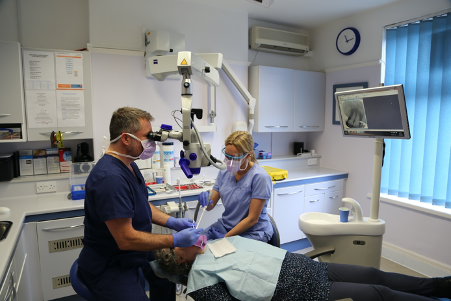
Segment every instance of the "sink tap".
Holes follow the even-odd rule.
[[[346,203],[350,203],[354,209],[356,214],[355,222],[363,222],[363,212],[361,207],[359,203],[355,200],[351,198],[343,198],[342,201]]]

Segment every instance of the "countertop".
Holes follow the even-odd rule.
[[[27,196],[21,196],[9,198],[0,198],[0,206],[11,208],[9,213],[0,215],[0,221],[11,221],[13,224],[7,237],[4,241],[0,242],[0,286],[3,282],[4,274],[16,247],[17,241],[21,232],[24,220],[28,216],[53,213],[59,213],[84,209],[84,200],[79,200],[75,201],[66,199],[69,192],[51,193]],[[282,182],[277,182],[274,187],[282,185],[285,186],[295,185],[310,181],[327,181],[335,177],[346,178],[348,173],[343,171],[336,170],[322,167],[315,166],[298,169],[289,170],[287,179]],[[150,202],[174,198],[178,198],[178,192],[172,193],[159,193],[153,196],[148,197]],[[189,191],[182,191],[182,197],[186,197],[198,195],[203,189],[197,189]],[[207,186],[204,189],[210,189],[214,186]]]

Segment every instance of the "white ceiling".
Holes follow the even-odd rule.
[[[248,13],[249,18],[258,20],[297,28],[306,29],[312,28],[368,10],[396,2],[402,0],[274,0],[274,3],[268,8],[251,2],[247,0],[183,0],[185,1],[208,5],[228,10],[244,12]]]

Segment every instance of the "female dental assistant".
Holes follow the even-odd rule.
[[[203,231],[209,239],[239,235],[248,238],[265,242],[269,241],[273,234],[273,230],[266,209],[269,200],[272,192],[272,182],[268,173],[258,165],[257,161],[253,152],[254,141],[252,137],[248,132],[242,131],[236,131],[226,139],[223,151],[225,158],[224,162],[227,164],[227,170],[220,170],[217,177],[213,190],[211,201],[208,200],[208,192],[202,192],[199,196],[199,201],[202,207],[208,205],[207,211],[212,210],[221,198],[225,210],[221,218]]]

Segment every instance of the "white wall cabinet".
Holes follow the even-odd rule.
[[[325,74],[317,72],[304,71],[264,66],[252,66],[249,71],[249,91],[257,100],[255,111],[255,124],[254,131],[259,132],[303,132],[324,131],[325,81]]]
[[[274,189],[274,194],[273,217],[276,223],[280,236],[280,243],[282,244],[301,239],[306,237],[299,228],[298,223],[299,216],[304,212],[304,193],[305,185],[300,185],[296,186]]]
[[[294,97],[294,132],[301,132],[324,131],[325,113],[325,73],[295,70]]]
[[[294,70],[264,66],[255,66],[250,68],[249,79],[249,90],[252,96],[256,98],[255,117],[255,124],[254,131],[259,132],[293,132],[293,118],[294,96]]]
[[[23,83],[22,66],[21,47],[18,42],[0,41],[0,108],[0,128],[5,128],[20,127],[22,132],[22,139],[0,140],[0,143],[26,141],[26,134],[25,117],[24,102]]]

